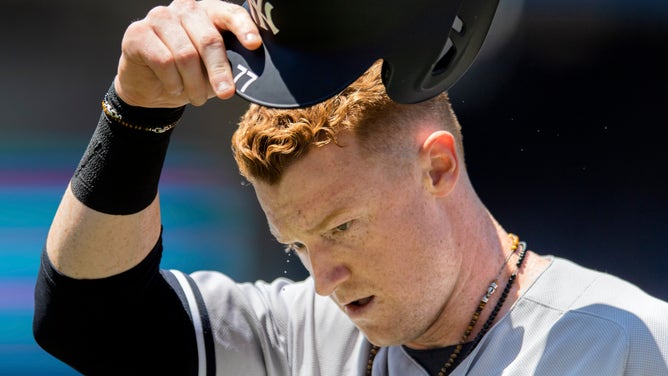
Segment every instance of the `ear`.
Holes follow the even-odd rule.
[[[455,138],[450,132],[440,130],[430,134],[423,143],[420,151],[425,185],[426,188],[435,195],[443,197],[449,194],[456,184],[459,174],[459,163]]]

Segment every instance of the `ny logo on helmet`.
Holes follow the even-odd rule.
[[[260,27],[266,30],[270,30],[275,36],[280,30],[277,28],[272,19],[271,13],[274,7],[271,3],[265,0],[248,0],[248,4],[250,7],[250,12],[253,19]]]

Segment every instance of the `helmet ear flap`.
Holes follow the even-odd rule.
[[[432,72],[432,76],[436,77],[441,75],[445,73],[449,69],[453,62],[455,58],[457,53],[457,48],[449,37],[446,41],[445,45],[439,56],[439,58],[434,65]]]
[[[450,32],[441,55],[434,65],[432,72],[432,79],[428,78],[424,83],[423,88],[428,89],[432,86],[446,90],[457,82],[473,63],[483,44],[489,30],[498,6],[498,0],[470,0],[463,3],[451,26]],[[440,85],[442,80],[445,85]]]
[[[461,18],[457,15],[453,21],[449,35],[441,52],[432,70],[432,76],[436,77],[445,74],[451,67],[458,53],[458,46],[453,42],[453,38],[457,38],[458,35],[462,35],[464,31],[464,24]]]
[[[431,90],[440,92],[446,90],[456,82],[473,61],[458,62],[466,59],[462,55],[468,44],[468,40],[464,40],[464,24],[460,17],[456,16],[453,22],[451,29],[442,49],[437,58],[432,65],[431,74],[424,77],[424,81],[421,84],[421,89],[429,91]],[[466,67],[461,67],[462,63],[465,63]]]
[[[463,76],[475,59],[484,41],[496,11],[498,0],[468,0],[461,3],[461,7],[452,21],[452,25],[445,38],[434,38],[443,46],[420,44],[420,51],[416,50],[400,55],[388,56],[383,66],[383,82],[386,87],[388,95],[395,101],[403,103],[414,103],[431,98],[448,89],[455,84],[457,80]],[[415,61],[432,62],[416,68]]]

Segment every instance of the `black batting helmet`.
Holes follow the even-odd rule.
[[[496,11],[498,0],[249,0],[244,5],[260,29],[264,46],[254,51],[247,50],[229,33],[224,34],[238,95],[252,102],[270,107],[287,108],[308,106],[325,100],[341,91],[361,75],[378,59],[383,59],[382,79],[389,97],[400,103],[414,103],[428,99],[450,88],[471,65],[482,45]]]

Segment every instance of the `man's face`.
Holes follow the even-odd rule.
[[[461,255],[450,251],[453,247],[448,241],[448,216],[441,208],[438,197],[433,196],[424,186],[429,174],[417,148],[414,155],[400,159],[383,155],[370,156],[362,151],[351,134],[341,134],[338,141],[343,147],[331,144],[311,151],[288,168],[278,185],[255,184],[256,194],[265,213],[271,230],[280,242],[293,245],[312,277],[318,294],[331,297],[371,342],[380,345],[407,344],[426,336],[433,331],[454,286]]]

